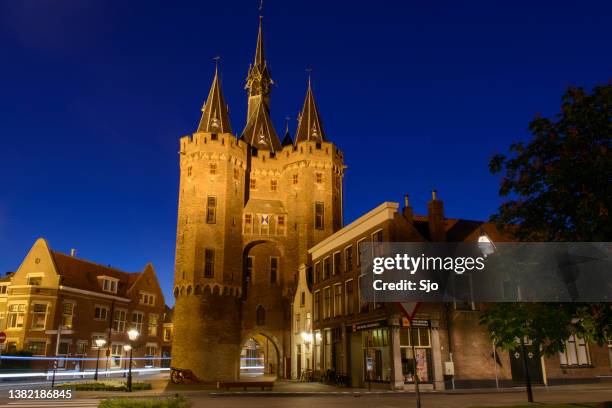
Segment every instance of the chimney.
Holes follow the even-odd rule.
[[[409,196],[407,193],[404,197],[404,205],[403,214],[406,219],[411,223],[413,222],[413,211],[409,204]]]
[[[443,202],[437,199],[437,191],[433,189],[432,194],[432,199],[428,203],[428,222],[429,228],[430,240],[436,242],[442,242],[446,240]]]
[[[77,256],[76,255],[76,250],[75,248],[71,248],[70,252],[70,256],[73,257]]]

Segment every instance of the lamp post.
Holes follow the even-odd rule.
[[[106,344],[106,340],[102,339],[103,338],[99,338],[95,340],[95,343],[97,347],[96,370],[95,368],[94,380],[97,381],[98,379],[99,360],[100,354],[100,349]]]
[[[130,353],[129,364],[127,382],[127,392],[131,392],[132,390],[132,358],[133,348],[131,344],[130,345]],[[136,341],[139,336],[139,332],[135,329],[132,329],[128,331],[128,337],[131,343],[135,341]]]
[[[132,346],[130,345],[124,345],[123,348],[126,354],[126,361],[124,365],[125,367],[127,364],[127,358],[128,352],[130,352],[132,348]],[[123,372],[123,377],[126,377],[127,375],[127,368],[126,366],[124,373]]]

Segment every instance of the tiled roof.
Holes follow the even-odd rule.
[[[98,264],[61,253],[55,251],[51,251],[58,273],[61,277],[61,285],[89,291],[102,292],[98,280],[98,276],[106,276],[118,279],[118,285],[117,296],[126,296],[127,291],[136,280],[141,272],[128,273],[111,267]]]

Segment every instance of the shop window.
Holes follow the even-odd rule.
[[[74,303],[71,303],[67,302],[63,304],[62,317],[62,325],[66,328],[72,328],[73,326],[74,307]]]
[[[206,248],[205,251],[205,258],[204,277],[207,278],[212,278],[214,275],[214,263],[215,253],[214,249]]]
[[[345,255],[345,272],[349,272],[352,271],[353,267],[353,253],[352,246],[348,246],[344,251]]]
[[[590,366],[591,362],[588,346],[583,338],[572,335],[565,343],[565,350],[560,353],[560,360],[561,366],[573,366],[577,367],[584,366]]]
[[[419,382],[427,383],[432,381],[432,359],[430,333],[429,327],[413,327],[409,328],[400,328],[400,352],[402,367],[402,371],[405,383],[413,383],[415,380],[415,374],[418,376]],[[416,355],[416,360],[413,356]]]
[[[153,345],[147,345],[145,351],[145,358],[146,358],[145,362],[145,366],[149,367],[153,367],[154,365],[154,359],[157,355],[157,346]]]
[[[339,274],[341,271],[341,253],[339,252],[335,252],[333,255],[333,272],[332,270],[333,275]]]
[[[215,196],[208,196],[207,200],[206,221],[209,224],[215,224],[216,222],[216,211],[217,201]]]
[[[387,328],[381,328],[363,331],[362,333],[364,356],[364,379],[375,381],[389,381],[391,358],[389,336],[389,332]],[[369,365],[372,370],[366,370]]]
[[[316,202],[315,205],[315,228],[318,229],[324,229],[324,203],[322,202]]]

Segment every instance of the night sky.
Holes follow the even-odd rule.
[[[214,73],[213,56],[220,55],[223,88],[235,133],[243,129],[246,112],[245,76],[254,53],[258,20],[258,1],[20,1],[0,0],[0,272],[15,270],[37,237],[46,237],[52,248],[65,253],[76,247],[78,256],[133,272],[152,261],[158,273],[168,304],[171,298],[178,191],[178,138],[194,131]],[[486,220],[499,206],[498,177],[488,174],[488,159],[514,142],[528,138],[527,125],[537,112],[549,117],[558,111],[561,95],[568,85],[591,86],[609,81],[612,70],[612,2],[589,2],[323,1],[266,1],[264,12],[266,57],[276,84],[271,95],[271,110],[278,134],[284,133],[286,115],[293,133],[305,93],[307,67],[312,67],[313,88],[328,138],[345,151],[345,224],[384,201],[400,201],[407,192],[417,213],[424,213],[431,189],[437,189],[449,217]]]

